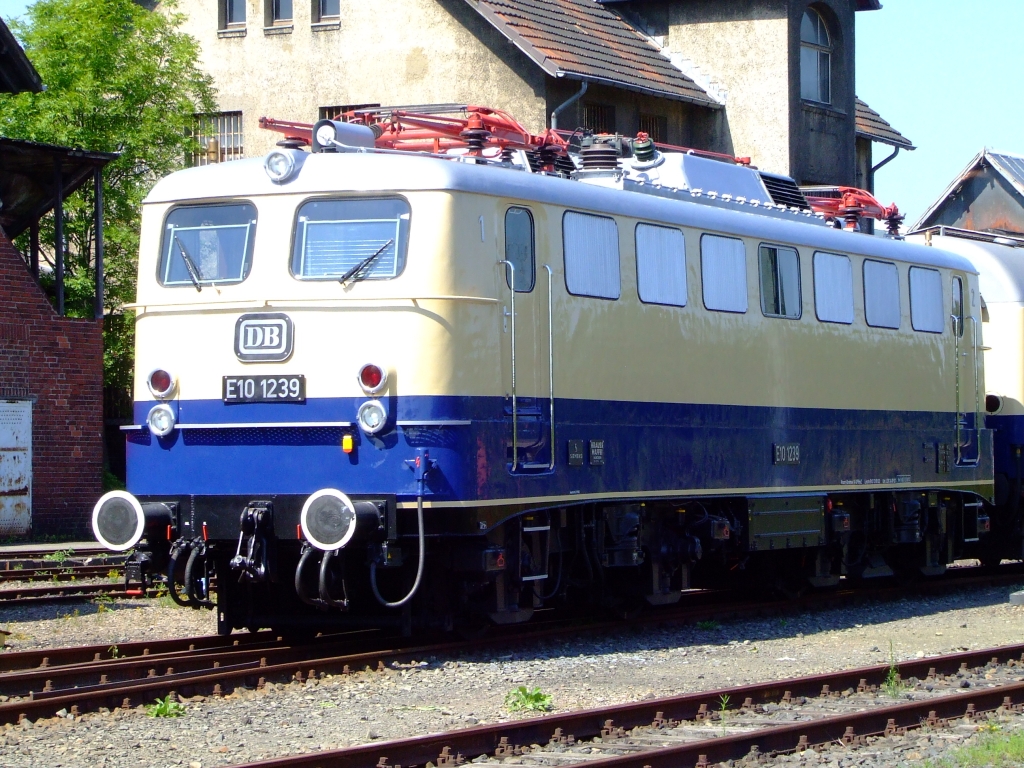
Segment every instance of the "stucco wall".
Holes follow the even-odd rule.
[[[721,121],[716,149],[751,158],[759,168],[788,175],[791,166],[790,127],[790,59],[789,0],[693,0],[669,5],[668,47],[692,60],[702,72],[727,89],[726,113]]]
[[[543,130],[546,104],[545,74],[461,0],[391,0],[381,3],[345,3],[340,23],[312,27],[311,3],[295,0],[292,31],[267,33],[264,29],[264,0],[248,0],[245,35],[229,38],[218,32],[218,5],[212,0],[180,0],[176,9],[187,17],[183,29],[200,41],[203,68],[214,77],[220,111],[242,111],[246,156],[265,154],[281,136],[258,128],[258,118],[263,115],[309,122],[317,120],[317,107],[369,103],[396,104],[455,102],[481,104],[506,109],[531,130]]]

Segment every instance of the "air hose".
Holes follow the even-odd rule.
[[[423,482],[422,477],[419,481],[420,486],[417,501],[418,545],[419,557],[416,576],[413,586],[407,595],[400,600],[393,602],[389,602],[383,598],[378,589],[376,577],[376,561],[371,562],[370,569],[370,584],[374,596],[381,605],[387,608],[396,608],[404,606],[413,599],[419,589],[424,571],[425,557],[425,535],[423,511]]]

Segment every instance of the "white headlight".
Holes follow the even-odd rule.
[[[168,435],[175,427],[176,420],[172,410],[167,404],[160,404],[153,407],[150,411],[147,418],[147,423],[151,432],[160,437]]]
[[[383,429],[387,420],[387,412],[383,404],[377,400],[370,400],[362,404],[357,413],[357,420],[361,428],[368,434],[372,435],[377,433]]]
[[[269,153],[266,158],[264,164],[266,172],[272,181],[276,183],[281,183],[285,181],[292,175],[295,168],[295,162],[291,153],[276,150]]]

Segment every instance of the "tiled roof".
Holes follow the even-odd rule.
[[[856,11],[869,10],[878,10],[882,8],[880,0],[856,0]],[[629,0],[596,0],[599,2],[606,4],[615,4],[627,2]]]
[[[659,96],[717,108],[722,105],[672,64],[656,46],[619,16],[603,7],[595,0],[465,0],[469,5],[551,76],[606,84]]]
[[[911,150],[915,148],[911,141],[896,130],[885,120],[862,100],[857,97],[856,102],[856,132],[858,136],[869,138],[873,141],[888,144],[893,146]]]
[[[38,92],[42,90],[42,84],[39,76],[14,36],[4,22],[0,18],[0,93]]]

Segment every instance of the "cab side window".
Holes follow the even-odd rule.
[[[532,215],[528,209],[520,207],[512,207],[507,210],[505,218],[505,259],[512,264],[514,272],[515,291],[520,292],[530,292],[535,285],[535,235]],[[511,287],[511,270],[506,269],[506,283]]]

